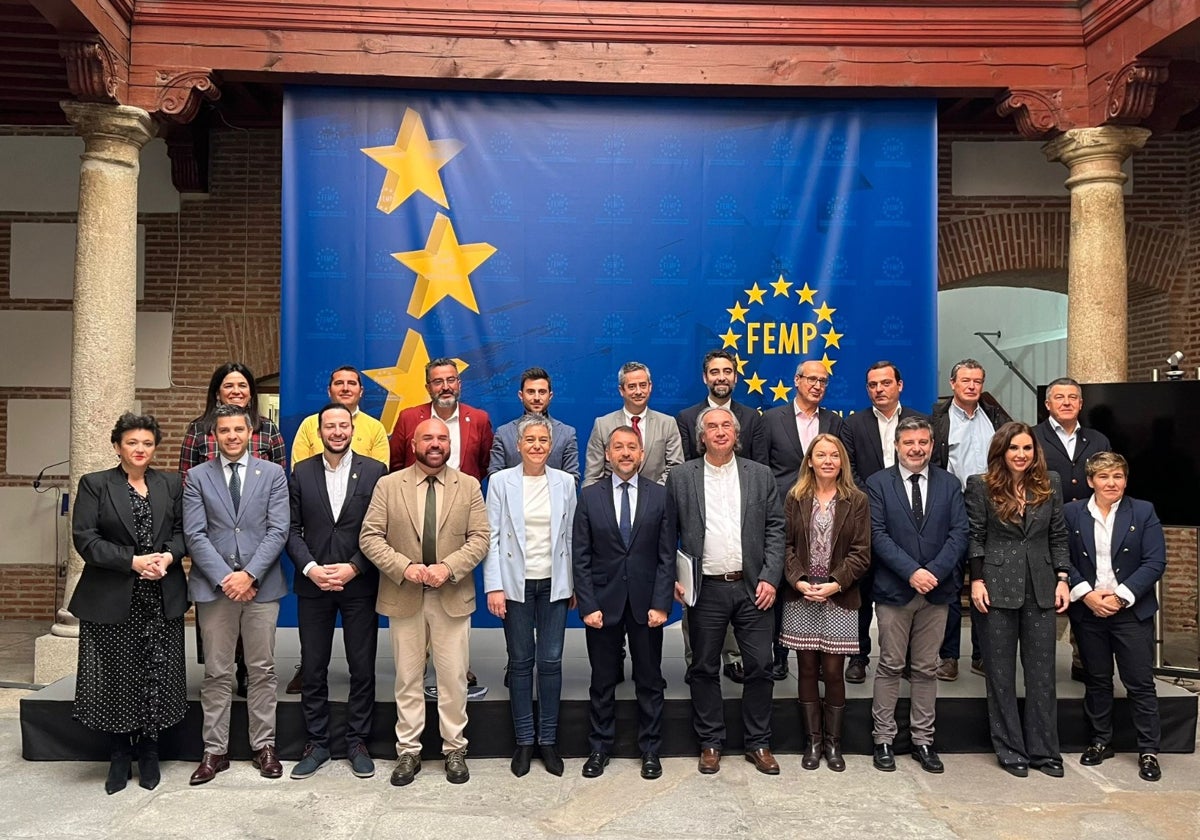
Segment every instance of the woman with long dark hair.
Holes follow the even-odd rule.
[[[286,445],[278,427],[272,420],[257,413],[258,396],[254,375],[248,367],[239,362],[227,362],[216,369],[210,379],[204,413],[190,422],[186,431],[180,455],[179,470],[182,477],[192,467],[216,457],[218,453],[213,429],[212,414],[217,405],[233,404],[248,408],[251,416],[255,421],[249,449],[252,456],[278,464],[286,469]]]
[[[1037,438],[1027,424],[1010,422],[1000,426],[989,447],[987,473],[968,477],[965,498],[970,525],[969,560],[972,602],[984,617],[983,632],[991,739],[1000,765],[1013,776],[1026,777],[1030,766],[1056,778],[1064,775],[1058,737],[1055,674],[1056,612],[1064,612],[1069,604],[1068,576],[1070,565],[1059,475],[1048,471]],[[1025,684],[1024,722],[1018,711],[1015,672],[1019,645]]]
[[[808,736],[807,749],[802,761],[803,769],[816,769],[823,754],[831,771],[846,769],[840,745],[846,697],[843,673],[845,657],[859,652],[857,614],[860,603],[858,583],[870,565],[870,515],[867,497],[853,482],[848,454],[838,437],[821,433],[812,440],[796,481],[784,500],[786,531],[784,576],[786,580],[780,644],[798,652],[799,705]],[[824,672],[825,694],[823,705],[818,688],[818,672]]]
[[[111,762],[104,788],[109,795],[125,788],[136,749],[140,785],[150,790],[159,784],[158,733],[181,721],[186,711],[183,616],[188,607],[185,576],[180,561],[186,552],[182,531],[180,477],[148,467],[162,436],[154,417],[124,413],[116,422],[110,437],[120,464],[81,478],[73,507],[73,542],[85,565],[68,608],[80,621],[76,694],[73,716],[86,727],[111,734]]]

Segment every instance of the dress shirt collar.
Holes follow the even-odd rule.
[[[898,402],[892,416],[889,418],[882,413],[876,406],[872,405],[872,411],[877,419],[886,423],[890,423],[897,420],[900,416],[901,406],[899,402]]]
[[[1073,437],[1079,432],[1080,428],[1078,421],[1076,421],[1075,427],[1072,431],[1068,432],[1062,424],[1052,417],[1048,419],[1051,427],[1060,437],[1067,438]]]
[[[250,456],[250,452],[248,448],[236,462],[242,466],[244,474],[249,462]],[[219,455],[221,463],[222,469],[227,469],[231,462],[223,453]]]
[[[918,474],[928,482],[929,476],[929,465],[927,463],[923,470],[918,473],[911,471],[901,464],[897,463],[902,480],[907,483],[912,475]]]
[[[1103,514],[1095,500],[1094,493],[1088,500],[1087,505],[1087,509],[1094,519],[1103,522],[1107,522],[1110,518],[1114,518],[1123,498],[1112,504],[1109,511],[1108,518]]]
[[[973,421],[980,411],[980,407],[977,402],[974,412],[969,413],[954,400],[951,398],[950,407],[950,411],[956,415],[962,420],[968,422]]]
[[[716,465],[709,461],[707,457],[704,457],[704,470],[706,474],[716,478],[726,479],[731,473],[736,473],[737,469],[737,458],[733,457],[725,465]]]
[[[331,467],[327,457],[327,453],[323,452],[321,456],[324,469],[326,473],[338,473],[348,471],[352,460],[352,452],[348,449],[343,455],[337,467]]]
[[[614,472],[610,474],[614,490],[619,490],[621,484],[625,482],[626,480],[621,478]],[[632,477],[627,480],[631,489],[637,490],[638,484],[638,473],[634,473]]]

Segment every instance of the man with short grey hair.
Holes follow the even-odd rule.
[[[652,386],[649,368],[640,362],[630,361],[622,365],[618,372],[618,389],[623,401],[623,408],[596,418],[587,444],[585,473],[582,487],[586,487],[601,480],[611,474],[611,469],[605,458],[605,444],[614,428],[624,425],[632,427],[642,440],[644,456],[640,475],[659,484],[664,484],[670,469],[684,461],[681,439],[675,419],[648,407]]]

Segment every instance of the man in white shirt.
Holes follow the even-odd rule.
[[[611,474],[611,469],[605,458],[605,446],[611,431],[620,426],[631,426],[642,440],[644,456],[639,475],[663,485],[671,468],[684,462],[682,443],[676,422],[671,416],[650,409],[648,405],[652,391],[652,383],[649,367],[639,362],[631,361],[624,364],[618,372],[618,390],[624,403],[621,409],[596,418],[587,444],[585,473],[582,486],[587,487]]]

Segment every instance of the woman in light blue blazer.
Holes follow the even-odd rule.
[[[536,742],[546,771],[561,777],[565,766],[555,746],[562,680],[561,666],[567,611],[574,606],[572,572],[571,532],[576,504],[575,478],[569,473],[545,466],[552,446],[552,429],[545,415],[525,415],[517,424],[517,444],[522,464],[494,473],[489,480],[487,504],[491,534],[489,553],[484,562],[484,583],[489,611],[503,621],[508,655],[508,677],[516,746],[510,769],[518,777],[528,773]],[[536,728],[533,713],[533,672],[536,661],[539,713]]]

